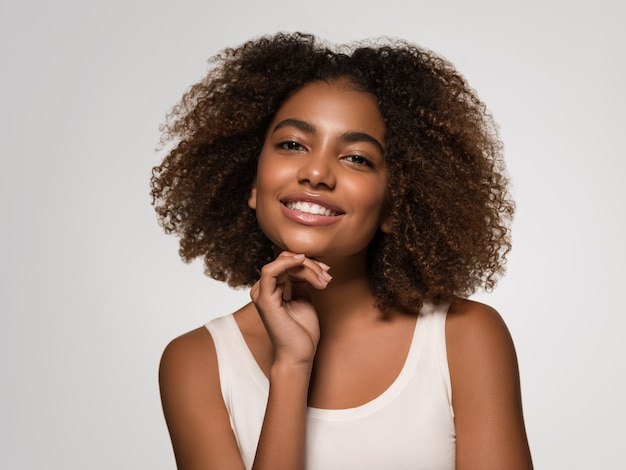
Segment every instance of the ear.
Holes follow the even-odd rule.
[[[382,232],[387,234],[391,233],[392,229],[392,224],[391,217],[389,216],[382,221],[380,228]]]
[[[387,193],[387,199],[383,211],[381,215],[380,229],[383,233],[388,234],[392,232],[392,218],[390,214],[390,197]]]
[[[248,200],[248,205],[251,209],[256,210],[257,202],[257,193],[255,184],[253,184],[250,193]]]

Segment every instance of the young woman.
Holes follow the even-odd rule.
[[[311,36],[280,34],[252,41],[216,56],[207,78],[192,87],[171,115],[164,132],[175,145],[152,176],[152,196],[164,230],[181,236],[180,254],[185,261],[203,256],[207,274],[236,287],[251,286],[251,303],[169,343],[159,368],[163,407],[179,469],[477,469],[532,469],[523,420],[517,364],[513,343],[499,315],[490,307],[463,299],[478,287],[491,288],[503,270],[504,258],[510,247],[507,225],[513,213],[495,128],[484,106],[449,62],[403,41],[330,49]]]

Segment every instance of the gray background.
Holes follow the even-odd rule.
[[[507,321],[518,347],[528,432],[537,469],[618,469],[623,458],[624,424],[624,311],[620,294],[624,278],[624,131],[625,35],[617,1],[406,1],[359,2],[343,1],[289,2],[199,1],[10,1],[0,5],[0,133],[0,199],[2,219],[0,265],[0,467],[4,469],[170,469],[175,467],[158,397],[157,370],[161,350],[170,339],[248,301],[246,292],[236,292],[203,276],[199,264],[185,265],[178,260],[176,239],[161,234],[148,198],[148,175],[161,156],[154,152],[165,113],[207,69],[206,59],[217,51],[256,36],[281,30],[313,32],[335,43],[382,35],[407,38],[450,58],[478,91],[500,123],[518,208],[508,274],[493,294],[476,297],[495,306]]]

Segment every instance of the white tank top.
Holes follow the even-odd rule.
[[[332,410],[309,407],[307,419],[306,470],[421,470],[455,470],[455,435],[454,418],[451,403],[451,389],[445,345],[445,321],[448,305],[434,306],[426,304],[419,314],[408,355],[401,371],[389,388],[372,401],[354,408]],[[269,390],[269,381],[260,368],[249,350],[233,316],[229,315],[215,319],[206,325],[213,338],[217,353],[221,391],[246,469],[252,466],[262,426]]]

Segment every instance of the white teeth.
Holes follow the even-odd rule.
[[[301,212],[306,213],[317,215],[329,216],[333,216],[337,215],[336,212],[322,206],[314,203],[297,201],[298,202],[288,202],[285,204],[287,208]]]

